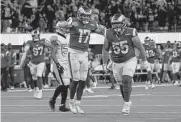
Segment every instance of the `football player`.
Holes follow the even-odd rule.
[[[175,41],[173,48],[171,59],[172,64],[171,62],[173,77],[173,81],[174,85],[179,85],[178,79],[179,81],[179,75],[180,77],[179,73],[181,66],[181,49],[180,51],[181,47],[181,42]]]
[[[40,39],[40,32],[37,30],[33,30],[32,33],[32,40],[27,41],[27,42],[25,46],[25,52],[24,52],[20,63],[20,67],[22,67],[26,58],[26,57],[28,53],[29,50],[32,56],[31,60],[28,65],[29,65],[31,74],[32,74],[32,78],[35,84],[34,85],[35,89],[34,87],[34,97],[38,99],[41,99],[42,97],[42,75],[44,71],[45,66],[44,57],[44,51],[46,44],[45,46],[45,41],[47,40],[43,39]]]
[[[54,58],[53,67],[53,72],[56,79],[59,83],[59,85],[54,92],[53,97],[50,99],[49,104],[50,107],[52,111],[55,111],[55,106],[56,100],[59,94],[61,93],[61,106],[59,108],[60,111],[65,112],[70,111],[70,109],[68,108],[66,108],[66,103],[68,90],[70,83],[70,73],[68,63],[68,44],[66,38],[65,32],[63,31],[57,31],[57,32],[59,36],[52,36],[50,39],[50,41],[53,47],[52,56],[53,60]],[[61,63],[61,67],[60,65]]]
[[[145,67],[148,73],[147,78],[150,82],[151,83],[151,87],[153,88],[156,86],[153,84],[152,73],[155,69],[156,70],[157,70],[158,73],[160,69],[160,67],[155,67],[157,66],[159,66],[155,64],[155,60],[159,59],[160,55],[159,51],[156,49],[156,45],[155,42],[148,37],[148,39],[146,36],[145,41],[144,47],[146,52],[146,56],[148,60],[149,65],[147,66],[149,67]],[[150,85],[146,82],[145,90],[146,89],[148,89],[148,85]],[[159,74],[156,74],[157,80],[159,80],[158,75]]]
[[[163,54],[162,63],[162,72],[161,81],[163,82],[167,81],[168,83],[172,78],[172,72],[171,63],[171,59],[173,47],[170,41],[169,40],[166,44],[165,49],[163,51],[162,56]]]
[[[84,112],[81,107],[81,100],[83,93],[84,85],[87,77],[88,69],[88,53],[87,51],[89,46],[90,34],[95,31],[98,32],[103,27],[96,25],[98,24],[94,21],[92,21],[90,20],[91,14],[91,9],[90,9],[86,6],[82,6],[78,9],[77,13],[77,17],[73,18],[70,17],[67,21],[62,22],[58,22],[56,26],[59,28],[69,28],[70,37],[68,45],[68,58],[71,75],[71,79],[72,81],[70,87],[70,100],[69,104],[70,108],[73,113],[79,113],[83,114]],[[77,98],[75,102],[74,97],[76,92]]]
[[[112,17],[111,22],[112,28],[105,31],[105,39],[102,52],[103,62],[105,66],[109,57],[109,51],[110,53],[111,59],[113,63],[112,66],[113,74],[115,78],[120,84],[120,89],[124,102],[123,108],[122,109],[122,113],[125,115],[129,115],[132,102],[130,101],[130,97],[132,89],[132,83],[133,75],[134,75],[137,64],[137,59],[135,55],[135,48],[138,48],[140,52],[141,57],[144,62],[145,65],[147,65],[147,61],[146,57],[145,50],[138,36],[137,37],[137,33],[136,29],[132,28],[127,28],[127,20],[124,15],[123,15],[119,13],[117,14],[116,14]]]

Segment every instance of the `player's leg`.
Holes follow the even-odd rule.
[[[124,105],[122,111],[125,114],[123,115],[128,115],[130,113],[130,109],[132,102],[131,103],[130,99],[132,88],[132,82],[134,74],[136,69],[137,63],[137,58],[135,57],[131,59],[124,63],[123,67],[122,78],[123,89],[124,99]]]
[[[62,82],[63,86],[63,89],[61,93],[61,104],[59,108],[60,111],[65,112],[70,111],[70,109],[66,107],[66,102],[67,98],[68,90],[70,83],[70,72],[69,67],[67,63],[67,62],[63,65],[64,69],[64,73],[62,74],[62,78],[63,84]]]
[[[79,55],[77,53],[73,53],[69,52],[68,55],[68,60],[70,72],[71,77],[70,90],[70,100],[69,105],[70,109],[73,113],[77,113],[77,110],[75,104],[74,97],[77,90],[78,81],[80,80],[80,74],[79,72],[80,68]]]
[[[81,55],[80,54],[80,59],[82,63],[80,65],[80,79],[78,84],[77,93],[76,107],[78,112],[82,114],[84,113],[84,112],[81,107],[81,101],[82,97],[85,84],[86,78],[87,80],[88,68],[88,56],[87,58],[88,54],[86,53]]]
[[[37,65],[33,64],[34,63],[29,62],[29,64],[28,64],[30,68],[30,72],[31,74],[34,87],[34,96],[36,99],[37,95]]]
[[[172,62],[173,76],[174,85],[178,85],[178,79],[179,81],[178,77],[178,73],[180,68],[180,63],[178,62]]]
[[[45,62],[42,62],[38,64],[37,67],[37,84],[39,91],[38,89],[38,93],[37,97],[38,99],[42,98],[42,90],[43,82],[42,77],[45,67]]]
[[[149,81],[151,84],[153,82],[152,75],[152,64],[150,62],[147,68],[147,81]],[[147,82],[146,83],[145,89],[149,89],[148,88],[149,83]]]
[[[112,66],[113,75],[115,79],[119,84],[120,88],[120,90],[123,100],[124,100],[123,86],[122,83],[122,75],[123,67],[122,69],[123,64],[113,63]]]

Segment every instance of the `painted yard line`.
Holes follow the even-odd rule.
[[[42,105],[21,105],[23,104],[19,105],[15,105],[11,104],[12,105],[0,105],[0,107],[44,107],[48,106],[48,104],[44,105],[40,104]],[[181,105],[133,105],[131,106],[140,107],[181,107]],[[97,105],[82,105],[80,106],[91,107],[98,107],[96,106],[103,107],[118,107],[123,105],[101,105],[103,104],[99,105],[95,104]]]
[[[142,96],[157,97],[181,97],[181,94],[175,95],[166,95],[168,94],[163,95],[159,95],[145,94],[134,94],[130,96],[133,97]],[[81,97],[83,98],[100,98],[115,97],[121,97],[121,95],[119,94],[112,94],[108,95],[100,95],[86,96]],[[2,99],[5,98],[33,98],[33,96],[2,96],[2,94],[0,98]],[[50,98],[50,96],[43,96],[43,98]]]
[[[27,89],[15,89],[13,90],[8,90],[8,92],[22,92],[27,91],[28,93]],[[103,86],[101,87],[91,87],[94,89],[107,89],[111,87],[108,86],[103,87],[105,86]],[[154,85],[159,87],[160,86],[174,86],[171,84],[163,84],[159,85]],[[131,86],[134,88],[145,87],[145,85],[134,85],[136,86]],[[56,89],[54,88],[51,88],[47,89],[43,89],[43,91],[52,91]]]
[[[83,96],[83,98],[104,98],[118,96],[122,96],[119,94],[111,94],[109,95],[97,95],[87,96]],[[23,98],[21,97],[26,98],[32,98],[32,96],[1,96],[3,99],[3,97],[6,98]],[[151,94],[132,94],[134,95],[130,95],[133,96],[148,96]],[[51,96],[43,96],[44,98],[47,97],[49,98]]]
[[[36,111],[30,112],[23,111],[25,112],[14,112],[10,111],[12,112],[1,112],[1,114],[51,114],[49,113],[61,115],[62,114],[73,114],[70,112],[63,112],[65,113],[61,112],[50,112],[52,111],[48,112],[40,112]],[[168,115],[173,114],[181,114],[181,112],[173,112],[175,111],[167,112],[155,112],[157,111],[153,112],[147,112],[141,111],[143,112],[133,112],[130,114],[170,114]],[[92,114],[121,114],[121,112],[86,112],[85,115]]]

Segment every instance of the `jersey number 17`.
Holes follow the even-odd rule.
[[[90,35],[90,30],[83,29],[79,29],[79,34],[80,32],[79,39],[79,43],[87,43]]]

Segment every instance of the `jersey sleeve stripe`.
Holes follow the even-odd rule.
[[[135,28],[133,30],[133,36],[137,36],[137,32]]]

